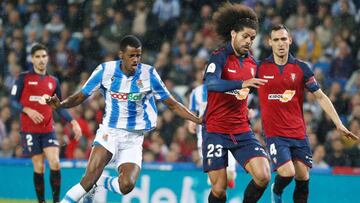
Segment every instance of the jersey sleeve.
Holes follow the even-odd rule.
[[[204,82],[208,91],[220,92],[224,92],[236,89],[241,89],[243,81],[237,80],[225,80],[221,79],[222,70],[225,63],[226,58],[223,53],[213,53],[210,58],[209,63],[209,64],[206,69],[204,78]]]
[[[65,109],[61,108],[57,109],[56,108],[56,112],[64,119],[69,122],[73,119],[69,112]],[[56,83],[55,93],[60,100],[62,100],[62,96],[61,92],[60,83],[57,79],[55,77]]]
[[[305,88],[309,90],[310,92],[314,92],[321,88],[320,87],[314,76],[314,74],[312,70],[310,69],[309,65],[308,65],[304,62],[300,61],[299,64],[302,70],[303,70],[304,78]]]
[[[166,99],[170,97],[170,93],[161,79],[157,72],[154,68],[151,68],[150,72],[151,88],[154,95],[156,99],[161,101]]]
[[[11,106],[15,109],[22,112],[23,106],[20,102],[21,95],[24,87],[25,74],[27,73],[21,73],[18,77],[18,78],[15,82],[11,90]]]
[[[93,72],[87,81],[82,88],[81,91],[86,97],[90,96],[92,93],[99,89],[99,88],[101,84],[104,71],[104,69],[103,65],[99,65]]]

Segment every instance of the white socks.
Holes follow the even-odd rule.
[[[96,186],[102,186],[106,189],[115,193],[122,194],[120,190],[118,181],[118,177],[114,177],[101,175],[99,179],[96,184],[98,185]]]
[[[65,196],[62,200],[61,203],[72,203],[77,202],[87,193],[82,186],[78,183],[69,190],[68,191]]]

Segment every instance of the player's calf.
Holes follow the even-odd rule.
[[[304,180],[306,181],[300,180],[295,180],[296,184],[295,185],[295,190],[293,195],[293,199],[295,203],[307,203],[309,191],[309,180]]]

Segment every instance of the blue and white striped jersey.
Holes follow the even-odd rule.
[[[195,112],[197,113],[199,117],[203,116],[207,105],[207,90],[205,85],[203,84],[202,84],[193,89],[190,95],[189,104],[189,108],[191,112]],[[196,131],[197,131],[198,136],[201,136],[201,125],[197,125]]]
[[[92,74],[81,90],[85,96],[89,96],[95,91],[100,89],[105,98],[105,112],[102,124],[109,127],[125,129],[131,131],[147,131],[152,129],[156,126],[157,114],[157,108],[154,100],[163,100],[169,98],[170,94],[156,71],[152,66],[145,64],[139,64],[135,73],[133,76],[126,76],[121,70],[121,66],[122,60],[111,61],[100,64],[93,72]]]

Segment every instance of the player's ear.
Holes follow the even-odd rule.
[[[231,36],[231,38],[234,39],[237,33],[235,30],[231,30],[231,34],[230,32]]]
[[[271,36],[269,36],[268,41],[269,46],[272,46]]]
[[[122,59],[123,57],[123,53],[124,55],[123,51],[120,50],[118,53],[119,58]]]
[[[293,44],[292,43],[292,38],[293,37],[289,36],[289,45]]]

